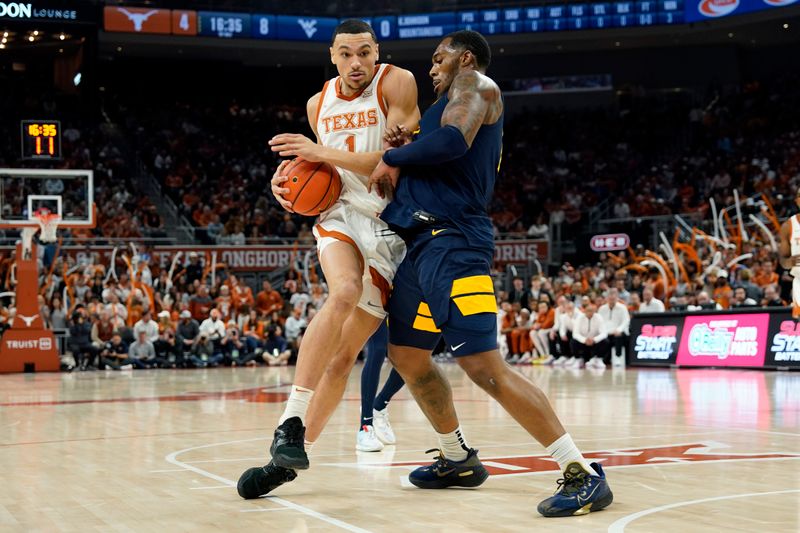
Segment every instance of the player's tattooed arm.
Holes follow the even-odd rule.
[[[461,132],[468,146],[471,146],[481,125],[494,123],[499,117],[502,106],[499,88],[492,80],[476,71],[465,71],[456,76],[449,91],[449,101],[443,113],[441,121],[442,126],[453,126]]]

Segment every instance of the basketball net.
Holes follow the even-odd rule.
[[[57,241],[56,233],[61,217],[45,208],[39,208],[33,215],[33,216],[39,227],[26,227],[22,228],[21,235],[23,247],[23,253],[25,257],[29,257],[33,242],[33,238],[36,233],[40,232],[39,241],[46,243]]]
[[[57,241],[56,232],[61,218],[57,213],[52,213],[45,209],[41,209],[34,215],[38,223],[40,232],[40,241],[48,243]]]

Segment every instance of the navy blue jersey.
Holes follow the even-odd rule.
[[[411,165],[402,168],[393,201],[383,211],[381,218],[407,240],[427,225],[414,217],[414,213],[420,211],[434,216],[436,227],[454,227],[464,234],[471,246],[493,249],[493,229],[488,210],[501,157],[503,116],[494,124],[481,126],[467,154],[459,158],[445,163],[433,165]],[[432,105],[421,117],[419,139],[441,127],[441,118],[448,101],[446,94]]]

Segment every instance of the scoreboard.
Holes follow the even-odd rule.
[[[21,120],[21,157],[25,160],[56,160],[61,159],[61,126],[60,121],[54,120]]]
[[[567,31],[677,24],[684,23],[684,0],[632,0],[620,2],[556,5],[540,7],[479,10],[451,12],[408,14],[363,19],[372,25],[379,40],[398,40],[432,38],[440,38],[449,33],[461,29],[472,29],[487,35]],[[212,12],[199,11],[198,16],[198,34],[226,38],[247,38],[329,42],[339,19],[335,18]]]
[[[563,4],[557,3],[536,6],[380,16],[363,19],[371,24],[380,40],[396,40],[438,38],[458,29],[472,29],[487,35],[576,31],[673,25],[800,4],[800,0],[623,0]],[[328,42],[341,19],[328,17],[275,15],[271,14],[134,8],[105,6],[105,31],[121,31],[141,33],[167,33],[172,19],[171,33],[175,35],[197,35],[229,39],[273,39],[295,41]]]
[[[452,31],[463,29],[479,31],[485,35],[571,31],[594,29],[636,27],[672,24],[679,24],[684,21],[683,0],[639,0],[621,2],[557,5],[534,7],[465,11],[424,15],[405,15],[397,17],[397,30],[390,38],[405,39],[443,36]]]

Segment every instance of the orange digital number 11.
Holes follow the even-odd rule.
[[[355,152],[355,135],[348,135],[345,141],[349,152]]]

